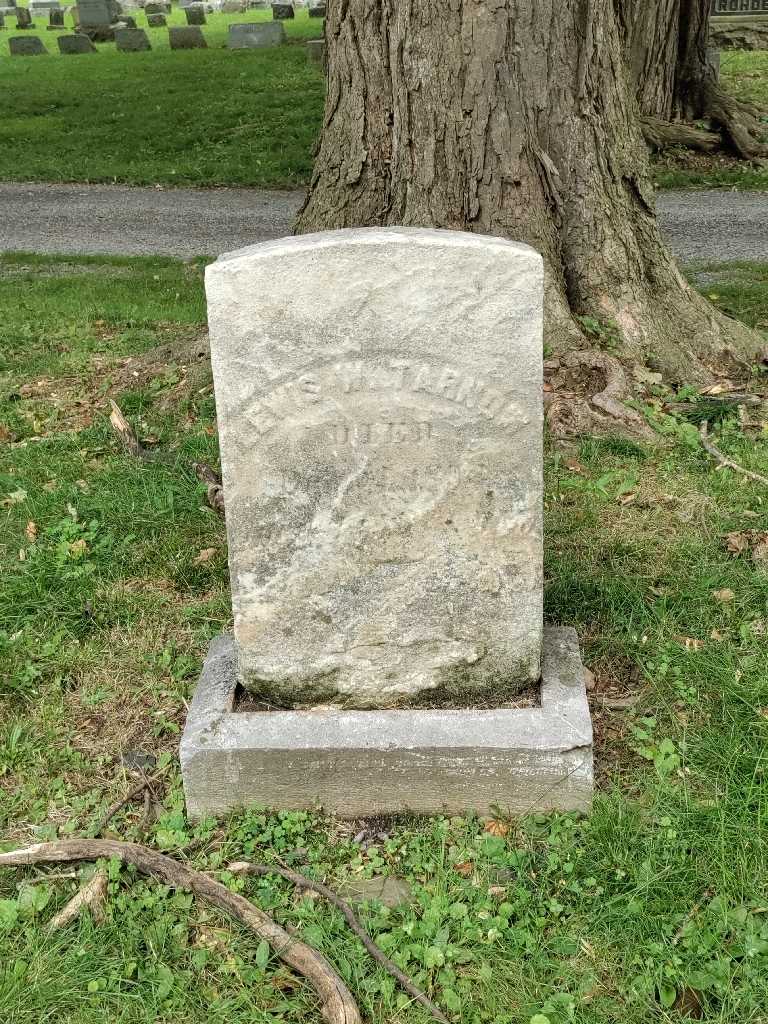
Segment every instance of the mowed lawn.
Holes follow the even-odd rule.
[[[15,21],[6,18],[7,31],[0,33],[0,94],[6,97],[0,116],[0,180],[25,180],[197,185],[297,185],[306,181],[311,170],[312,150],[322,115],[324,78],[316,65],[308,63],[305,41],[322,35],[322,21],[301,10],[294,21],[285,22],[289,44],[273,49],[233,51],[224,48],[229,23],[272,20],[269,10],[237,15],[211,14],[202,30],[209,46],[206,50],[170,51],[167,29],[147,29],[143,11],[133,12],[138,26],[146,29],[154,50],[144,53],[119,53],[112,43],[97,44],[97,54],[60,56],[54,32],[47,32],[42,18],[34,24],[50,54],[32,58],[8,57],[8,37],[14,34]],[[168,24],[186,25],[185,14],[174,7]]]
[[[768,488],[727,469],[718,471],[699,443],[696,421],[706,416],[721,450],[752,471],[768,474],[768,427],[761,407],[719,408],[690,388],[658,394],[641,407],[657,439],[587,438],[546,445],[546,617],[551,622],[576,625],[591,672],[598,789],[591,817],[568,815],[415,820],[348,824],[312,814],[241,813],[224,822],[187,822],[176,759],[180,730],[207,644],[231,622],[225,530],[190,468],[192,460],[217,462],[215,411],[207,362],[198,356],[205,317],[201,261],[56,258],[16,254],[0,258],[0,849],[54,838],[92,835],[108,806],[135,784],[136,750],[156,759],[157,793],[148,818],[141,804],[127,805],[109,824],[107,834],[149,844],[224,880],[325,953],[350,985],[369,1024],[426,1024],[427,1018],[368,957],[335,910],[275,878],[237,879],[225,869],[235,859],[288,864],[343,891],[371,876],[396,875],[410,883],[412,899],[394,910],[370,903],[360,913],[377,942],[460,1024],[672,1024],[686,1017],[724,1024],[765,1024],[768,1003]],[[87,914],[60,932],[47,923],[88,875],[0,870],[0,1021],[4,1024],[310,1024],[320,1021],[315,995],[250,934],[191,898],[110,863],[106,919],[97,925]],[[693,279],[723,308],[755,326],[768,325],[768,267],[700,267]],[[116,399],[158,461],[140,461],[123,452],[108,424],[109,397]],[[747,387],[765,392],[764,372],[757,369]]]
[[[113,182],[142,185],[247,185],[273,187],[307,184],[311,170],[313,148],[322,120],[324,82],[321,70],[307,62],[304,41],[322,36],[322,21],[298,9],[296,19],[285,22],[289,44],[273,50],[231,52],[224,48],[229,23],[271,20],[270,10],[234,15],[212,14],[203,30],[210,48],[204,51],[169,51],[167,29],[149,29],[153,52],[120,54],[113,44],[98,44],[98,54],[62,57],[58,52],[55,32],[46,32],[43,19],[36,20],[36,31],[50,52],[47,56],[9,59],[7,38],[16,33],[14,19],[6,18],[6,31],[0,34],[0,95],[6,97],[0,115],[0,181]],[[768,188],[768,171],[722,155],[706,156],[676,149],[655,161],[655,177],[659,187],[720,186],[747,188]],[[768,53],[723,53],[722,78],[726,87],[740,97],[768,107]],[[175,7],[168,24],[186,24],[185,14]],[[136,11],[137,26],[147,28],[143,11]]]

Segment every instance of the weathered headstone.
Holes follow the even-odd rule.
[[[213,641],[180,745],[187,810],[192,818],[245,805],[291,808],[315,805],[346,816],[410,811],[487,812],[496,804],[517,811],[588,808],[592,789],[591,725],[575,631],[542,626],[542,259],[526,246],[469,233],[394,228],[322,233],[261,244],[221,258],[207,270],[206,283],[227,520],[235,632]],[[522,687],[539,686],[539,706],[510,707]],[[236,684],[251,692],[265,710],[237,710]]]
[[[48,30],[60,30],[65,29],[64,12],[63,10],[59,10],[51,9],[49,13],[49,19]]]
[[[309,0],[308,7],[308,16],[311,18],[326,18],[326,0]]]
[[[115,34],[116,49],[122,52],[138,52],[151,50],[150,42],[146,33],[143,29],[135,28],[116,29]]]
[[[29,11],[25,8],[16,8],[17,29],[20,30],[28,29],[32,27],[32,18]]]
[[[147,21],[148,27],[154,28],[161,27],[166,27],[167,23],[166,15],[162,14],[147,14]]]
[[[229,25],[227,47],[231,49],[264,48],[278,46],[286,42],[286,36],[284,26],[280,23],[270,22],[246,23],[233,24]]]
[[[0,14],[0,29],[4,29],[5,27],[5,22],[4,15],[1,11]]]
[[[207,23],[205,8],[201,3],[192,3],[185,7],[186,20],[188,25],[201,26]]]
[[[218,262],[208,273],[209,314],[227,499],[235,626],[243,685],[283,704],[342,699],[351,708],[418,702],[428,693],[474,702],[503,687],[510,693],[539,678],[542,623],[541,562],[541,258],[526,247],[459,234],[370,231],[277,242]],[[270,289],[254,287],[268,278]]]
[[[76,26],[78,33],[87,35],[93,42],[101,42],[114,41],[114,24],[118,16],[118,9],[117,4],[108,0],[79,0],[78,7],[78,19]]]
[[[48,52],[39,37],[35,36],[25,36],[21,37],[9,37],[9,51],[11,56],[25,56],[42,55]]]
[[[272,11],[273,19],[280,20],[295,19],[295,9],[292,2],[287,3],[272,3]]]
[[[309,40],[306,45],[307,47],[307,54],[309,62],[323,67],[325,62],[325,44],[324,40]]]
[[[712,16],[716,17],[729,16],[746,18],[757,16],[768,16],[768,0],[712,0],[711,9]]]
[[[152,2],[146,3],[144,9],[146,15],[162,14],[166,14],[170,13],[166,4],[161,2],[156,2]]]
[[[207,48],[207,44],[199,26],[173,26],[169,28],[169,38],[170,48],[175,50],[184,49]]]
[[[83,33],[77,33],[69,36],[59,36],[57,40],[61,55],[74,55],[97,52],[95,46],[89,37]]]
[[[247,4],[246,0],[224,0],[221,9],[222,13],[232,14],[233,13],[243,13],[247,8]]]
[[[62,10],[60,0],[30,0],[28,7],[30,15],[34,18],[46,16],[53,10],[57,11]]]

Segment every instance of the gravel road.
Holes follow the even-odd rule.
[[[0,183],[0,250],[73,253],[148,254],[179,256],[213,255],[290,233],[290,226],[303,197],[302,191],[272,191],[233,188],[212,190],[139,188],[121,186]],[[715,260],[768,260],[768,193],[703,190],[660,193],[657,201],[663,231],[680,261]]]

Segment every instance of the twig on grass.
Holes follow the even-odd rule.
[[[270,865],[262,865],[244,861],[231,863],[227,869],[234,874],[248,874],[263,877],[274,874],[284,878],[299,888],[316,892],[340,910],[353,933],[359,938],[372,958],[388,972],[412,998],[425,1008],[435,1019],[448,1024],[448,1019],[442,1012],[381,950],[361,925],[350,905],[323,883],[310,879],[289,869]]]
[[[710,439],[708,433],[708,421],[704,420],[700,425],[699,432],[702,444],[705,450],[717,463],[717,468],[727,467],[742,475],[747,478],[763,484],[768,485],[768,478],[756,472],[749,470],[741,466],[723,454],[714,444]]]
[[[110,423],[120,439],[125,449],[129,454],[146,461],[173,464],[173,460],[161,452],[150,452],[142,446],[137,436],[115,401],[110,399],[111,412]],[[204,463],[192,462],[191,468],[199,480],[207,485],[206,498],[211,508],[224,515],[224,496],[221,478],[212,467]]]
[[[93,838],[98,838],[111,820],[124,806],[140,797],[146,792],[153,796],[152,784],[158,780],[159,776],[148,777],[142,773],[143,777],[142,782],[122,797],[113,802],[108,808],[103,817],[101,818],[94,831]]]
[[[185,889],[233,917],[268,943],[279,958],[308,980],[320,998],[323,1017],[330,1024],[361,1024],[361,1018],[353,996],[323,955],[290,935],[266,914],[241,895],[232,892],[224,885],[164,855],[138,844],[107,840],[68,840],[38,844],[18,850],[0,854],[0,867],[19,867],[44,863],[57,863],[87,860],[116,859],[174,888]]]

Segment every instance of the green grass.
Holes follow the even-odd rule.
[[[271,11],[253,11],[236,15],[212,14],[203,28],[210,49],[203,51],[169,51],[167,29],[147,29],[143,12],[133,12],[139,26],[148,30],[153,52],[119,54],[113,44],[99,44],[95,55],[61,57],[53,34],[39,18],[34,31],[49,50],[48,57],[5,59],[14,22],[6,20],[11,31],[0,34],[0,94],[11,97],[0,119],[0,181],[115,182],[140,185],[242,185],[271,187],[304,185],[310,178],[313,146],[322,121],[323,79],[319,69],[308,64],[303,42],[322,35],[322,22],[299,9],[295,20],[285,22],[290,45],[267,51],[228,51],[223,49],[229,23],[270,20]],[[729,187],[760,189],[768,188],[768,171],[725,155],[703,156],[686,151],[671,151],[653,162],[657,187]],[[768,109],[768,53],[729,52],[722,55],[722,80],[729,90]],[[167,23],[186,24],[184,12],[175,7]]]
[[[414,903],[391,911],[373,903],[362,910],[366,925],[389,954],[459,1021],[469,1024],[673,1024],[687,1007],[709,1023],[766,1022],[768,963],[768,564],[761,556],[760,537],[768,532],[766,488],[712,466],[688,420],[648,407],[664,444],[589,437],[571,446],[547,445],[545,612],[549,621],[576,625],[595,683],[592,695],[600,786],[591,818],[552,814],[486,823],[462,818],[406,821],[365,850],[351,842],[357,829],[313,814],[240,814],[225,822],[191,825],[185,818],[175,749],[205,646],[231,618],[224,529],[188,468],[191,458],[216,461],[213,398],[204,366],[195,373],[185,346],[205,322],[200,262],[12,256],[0,259],[0,832],[3,846],[89,833],[112,800],[130,785],[118,758],[123,749],[155,753],[166,783],[157,819],[145,833],[140,806],[128,806],[111,823],[116,835],[144,841],[216,874],[324,951],[349,982],[371,1024],[425,1024],[427,1019],[364,954],[335,911],[276,880],[235,880],[224,869],[234,859],[292,863],[334,886],[381,873],[405,877],[413,887]],[[80,883],[32,872],[0,872],[0,1020],[5,1024],[242,1024],[319,1021],[315,997],[244,931],[192,899],[111,865],[106,923],[96,926],[87,915],[61,933],[48,933],[46,923]],[[768,307],[768,270],[763,266],[707,267],[704,290],[758,323]],[[716,443],[734,459],[757,472],[768,473],[768,432],[752,411],[748,425],[728,417],[716,428]],[[116,397],[141,434],[169,456],[170,462],[141,463],[122,453],[107,424],[108,396]],[[745,551],[727,550],[732,533],[747,539]],[[156,345],[181,353],[156,359]]]
[[[224,50],[228,24],[268,20],[272,12],[254,11],[238,15],[213,14],[202,29],[208,41],[208,50],[170,51],[167,29],[147,29],[154,50],[146,53],[119,53],[111,43],[98,44],[96,55],[60,56],[54,32],[46,32],[42,21],[36,22],[49,56],[6,59],[9,33],[0,33],[0,93],[12,97],[0,117],[0,179],[144,184],[292,186],[307,181],[312,165],[312,148],[322,117],[323,85],[321,72],[308,62],[303,40],[321,35],[323,22],[299,11],[295,20],[286,23],[289,44],[269,50]],[[184,13],[174,7],[168,24],[186,24]],[[147,28],[144,14],[136,11],[137,26]]]

